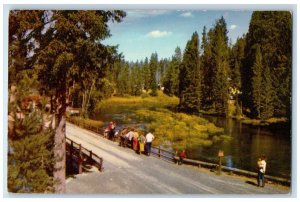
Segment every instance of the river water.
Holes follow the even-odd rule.
[[[290,178],[291,170],[291,131],[290,126],[284,125],[285,126],[262,127],[243,124],[239,121],[228,118],[205,116],[205,118],[214,123],[216,126],[223,127],[226,133],[231,136],[231,140],[220,145],[214,145],[209,148],[201,148],[193,149],[191,153],[192,158],[217,162],[218,158],[217,156],[219,149],[223,150],[225,155],[223,163],[227,166],[252,171],[256,171],[256,163],[259,156],[263,154],[267,157],[267,170],[266,174],[281,177]]]
[[[267,157],[267,175],[290,178],[291,170],[291,132],[290,127],[286,126],[282,127],[278,126],[275,128],[270,128],[254,126],[243,124],[239,121],[227,118],[208,116],[203,117],[207,119],[219,127],[223,127],[225,131],[231,138],[229,141],[219,144],[215,144],[210,147],[188,148],[186,150],[188,158],[217,163],[218,161],[218,151],[223,150],[224,152],[223,165],[255,172],[256,170],[256,163],[259,156],[263,154]],[[101,114],[95,114],[95,118],[108,123],[109,121],[114,120],[118,123],[117,130],[120,129],[126,125],[127,126],[134,124],[139,127],[143,127],[146,123],[139,123],[135,120],[127,117],[132,117],[129,111],[123,113]]]

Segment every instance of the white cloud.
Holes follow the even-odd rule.
[[[152,38],[157,38],[164,37],[168,36],[172,34],[172,32],[164,31],[155,30],[150,32],[145,36]]]
[[[186,12],[181,14],[180,15],[180,16],[185,17],[192,17],[193,16],[191,12]]]
[[[171,11],[165,10],[131,10],[127,11],[127,16],[125,17],[136,18],[142,18],[163,15],[167,14]]]
[[[233,25],[235,24],[231,25],[229,29],[232,30],[236,29],[237,27],[237,25]]]

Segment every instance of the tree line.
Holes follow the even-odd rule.
[[[292,62],[291,58],[292,50],[292,40],[291,13],[287,11],[257,11],[252,14],[248,33],[238,38],[234,44],[229,41],[226,20],[221,16],[209,30],[204,26],[201,37],[196,32],[193,33],[183,52],[177,47],[172,57],[159,60],[156,52],[152,54],[149,61],[147,57],[144,61],[128,62],[122,60],[114,65],[110,72],[111,76],[110,81],[114,87],[114,94],[122,96],[127,95],[142,95],[144,91],[152,90],[154,96],[159,86],[163,87],[164,93],[173,96],[178,96],[180,100],[178,110],[186,113],[197,114],[206,112],[227,116],[228,112],[230,99],[235,103],[235,110],[233,114],[237,116],[244,115],[251,118],[266,120],[272,117],[281,117],[290,118],[291,110],[291,78]]]

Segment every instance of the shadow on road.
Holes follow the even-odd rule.
[[[66,167],[67,167],[66,172],[66,177],[69,178],[75,178],[75,176],[79,174],[78,166],[73,164],[69,162],[67,162]],[[88,164],[84,164],[86,165],[83,165],[82,169],[82,173],[91,173],[95,171],[92,170],[93,166]]]
[[[252,181],[246,181],[246,183],[254,186],[258,186],[256,185],[258,184]]]

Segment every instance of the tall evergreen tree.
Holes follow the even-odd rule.
[[[261,119],[265,120],[269,118],[273,117],[274,113],[274,94],[275,92],[272,83],[270,68],[267,66],[263,74],[263,82],[264,86],[263,87],[261,103],[262,105],[261,115]]]
[[[256,112],[258,118],[261,118],[262,106],[263,86],[264,88],[263,77],[263,71],[262,56],[260,47],[257,47],[256,53],[256,57],[254,65],[252,69],[253,73],[252,82],[252,97],[254,105],[254,108]]]
[[[250,110],[250,115],[255,116],[253,106],[253,100],[247,98],[251,98],[252,89],[249,81],[254,76],[251,68],[253,66],[255,59],[255,51],[257,46],[261,46],[263,68],[270,68],[271,79],[274,92],[273,104],[269,106],[271,111],[274,110],[274,116],[279,117],[290,117],[291,97],[291,72],[292,32],[291,13],[287,11],[257,11],[252,14],[248,33],[246,37],[245,58],[242,67],[241,75],[242,79],[242,84],[243,102],[244,106]]]
[[[231,85],[239,90],[241,90],[241,69],[242,63],[244,59],[245,38],[245,36],[244,35],[242,38],[238,38],[236,42],[233,46],[230,51],[230,61],[229,61],[231,73]]]
[[[120,65],[122,67],[120,67],[118,76],[115,82],[116,82],[117,94],[122,96],[126,94],[130,94],[130,77],[129,64],[127,62],[123,61]]]
[[[150,77],[150,81],[151,95],[153,96],[157,96],[157,83],[156,74],[158,67],[158,57],[157,53],[153,53],[151,56],[149,66]]]
[[[143,65],[143,77],[144,83],[143,87],[144,85],[144,90],[148,91],[150,88],[151,74],[150,76],[149,62],[147,57],[146,57],[144,62]]]
[[[179,110],[184,111],[188,113],[198,113],[201,105],[201,91],[200,87],[201,83],[200,76],[199,51],[199,38],[197,32],[194,32],[191,38],[187,43],[183,56],[183,60],[180,66],[179,87],[179,95],[180,101],[179,106]]]
[[[175,52],[175,53],[172,57],[172,59],[170,63],[166,72],[166,73],[163,84],[165,93],[171,96],[174,95],[179,96],[178,90],[179,92],[179,69],[181,61],[181,51],[179,47],[176,47]]]
[[[201,53],[200,59],[201,65],[203,69],[202,73],[203,75],[202,100],[202,104],[201,108],[205,110],[208,110],[212,108],[213,104],[213,96],[211,88],[212,88],[213,83],[214,71],[213,73],[214,66],[212,57],[213,57],[212,53],[212,49],[211,38],[213,37],[213,33],[211,29],[208,34],[207,32],[206,34],[206,27],[204,26],[202,34],[202,40],[201,49],[202,55]]]
[[[227,114],[227,103],[229,96],[229,55],[227,31],[225,19],[223,17],[217,21],[215,26],[213,30],[213,38],[211,39],[212,47],[212,53],[214,69],[213,71],[212,86],[213,107],[218,113],[223,114]]]

